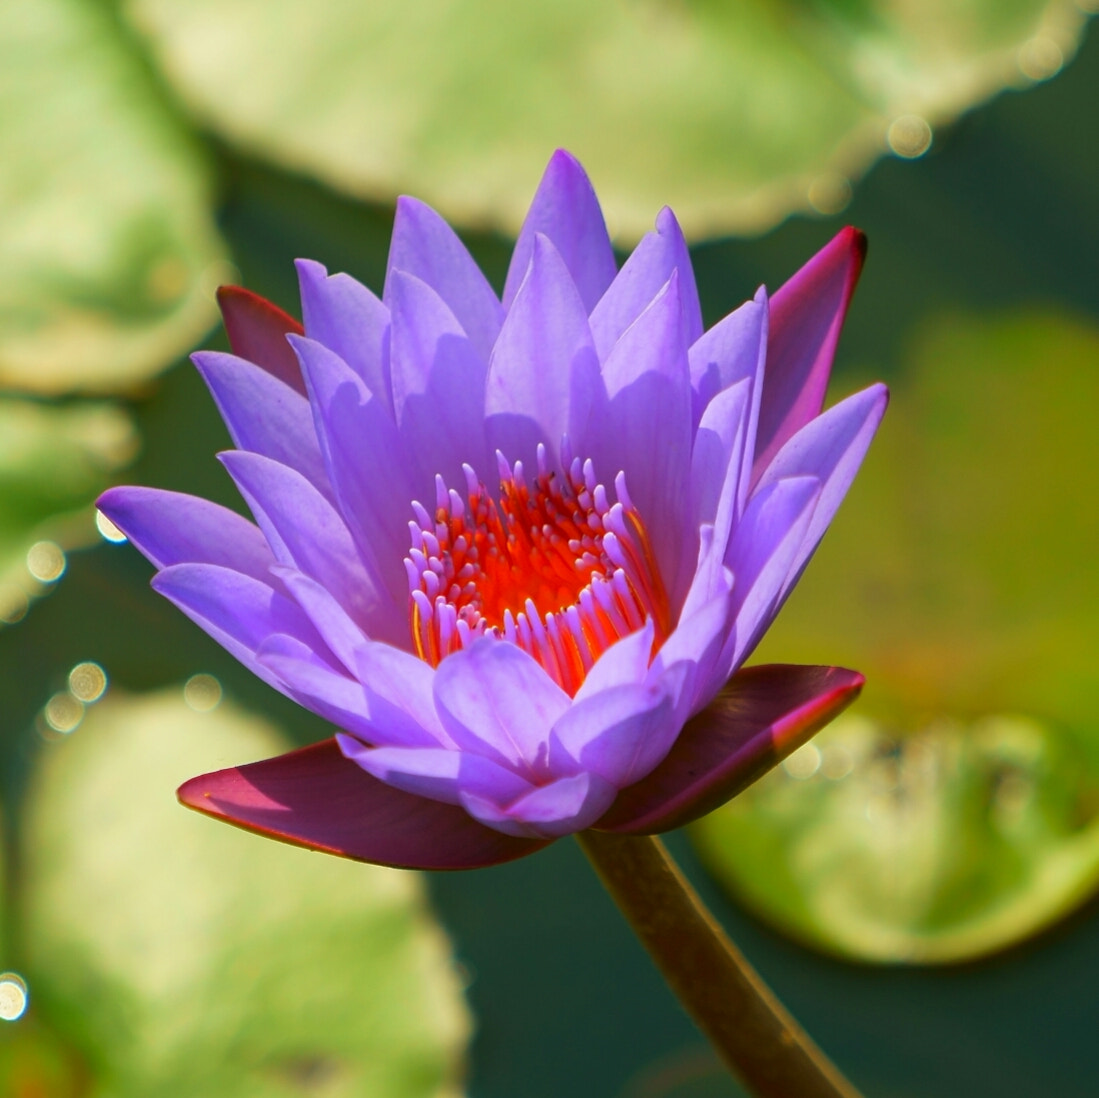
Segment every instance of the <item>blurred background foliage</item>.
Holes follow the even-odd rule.
[[[671,840],[754,963],[869,1097],[1094,1095],[1099,1065],[1090,1054],[1099,936],[1089,901],[1099,883],[1099,692],[1095,506],[1099,277],[1099,43],[1085,25],[1094,0],[627,0],[539,5],[173,0],[6,0],[0,13],[0,783],[5,829],[0,969],[0,1091],[15,1096],[245,1095],[695,1098],[736,1095],[569,842],[515,866],[430,879],[345,864],[263,842],[178,810],[171,795],[180,778],[325,736],[325,726],[258,683],[147,588],[149,568],[94,516],[90,501],[117,479],[190,491],[241,507],[213,456],[229,439],[185,356],[216,323],[212,287],[236,279],[296,311],[292,257],[308,255],[380,287],[395,194],[416,193],[456,221],[494,284],[501,285],[513,236],[550,150],[563,144],[585,161],[624,251],[669,203],[687,227],[709,324],[765,283],[773,289],[847,221],[870,233],[870,259],[840,351],[833,393],[885,376],[894,402],[865,471],[757,660],[848,663],[870,677],[858,708],[692,834],[705,865],[738,902],[710,886],[683,835]],[[424,903],[425,885],[459,960]]]

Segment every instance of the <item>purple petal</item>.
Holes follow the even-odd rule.
[[[736,582],[730,570],[722,565],[714,552],[709,558],[718,564],[704,582],[705,597],[693,598],[688,604],[682,617],[658,654],[660,665],[670,667],[682,660],[698,664],[708,663],[708,655],[712,657],[711,647],[720,639],[727,635],[732,618],[732,594]]]
[[[595,824],[600,830],[650,835],[682,826],[724,804],[802,744],[849,705],[859,693],[865,679],[859,673],[832,667],[765,665],[740,670],[711,705],[687,722],[666,758],[644,779],[621,791],[612,809]]]
[[[407,622],[403,614],[394,622],[394,603],[378,579],[368,573],[345,522],[332,505],[297,472],[262,456],[241,451],[223,453],[220,457],[249,506],[281,564],[293,566],[323,585],[369,636],[391,635],[399,626],[407,633]]]
[[[543,752],[552,725],[570,706],[570,698],[534,659],[516,645],[485,638],[445,658],[435,672],[434,691],[437,709],[445,729],[462,750],[492,755],[511,767],[532,769],[544,763]]]
[[[539,233],[552,241],[575,282],[587,316],[615,279],[616,263],[601,210],[593,188],[583,168],[571,154],[559,149],[551,158],[532,202],[515,246],[506,281],[503,300],[504,308],[510,310],[524,280],[535,249],[535,238]]]
[[[461,805],[463,796],[468,794],[497,803],[508,803],[530,791],[532,784],[508,768],[482,755],[436,747],[370,747],[351,737],[337,736],[341,751],[351,760],[378,779],[405,791],[450,804]]]
[[[534,239],[529,270],[518,291],[495,346],[488,373],[485,406],[490,446],[503,452],[511,460],[533,461],[536,443],[543,442],[551,455],[557,455],[563,435],[568,434],[580,453],[594,396],[600,385],[599,370],[584,307],[567,268],[552,243],[539,233]]]
[[[153,588],[170,600],[201,628],[264,681],[283,691],[284,684],[256,659],[256,653],[263,641],[273,634],[286,633],[296,638],[325,658],[331,657],[327,647],[309,620],[295,603],[266,583],[221,566],[206,564],[178,564],[160,571],[151,581]]]
[[[511,837],[477,823],[462,809],[402,792],[376,780],[341,754],[334,738],[272,759],[192,778],[177,793],[182,804],[261,835],[319,851],[377,864],[424,869],[469,869],[506,862],[537,851],[547,844],[544,840]]]
[[[758,478],[782,445],[820,412],[841,328],[866,255],[866,237],[856,229],[845,228],[771,297],[767,365],[759,417],[754,478]]]
[[[703,524],[698,531],[699,547],[693,576],[682,606],[679,611],[679,621],[689,618],[710,602],[723,587],[731,587],[731,575],[725,567],[723,554],[719,552],[712,524]]]
[[[492,467],[484,433],[485,378],[488,362],[475,349],[446,303],[426,282],[400,271],[391,271],[386,290],[393,318],[392,351],[393,410],[408,454],[418,465],[423,483],[430,483],[440,474],[449,486],[464,485],[463,463],[482,471]]]
[[[766,290],[761,287],[753,300],[745,303],[720,321],[691,346],[688,353],[694,397],[693,404],[693,424],[697,427],[705,410],[718,393],[728,389],[745,379],[750,379],[752,398],[749,417],[748,446],[745,458],[746,469],[750,472],[755,454],[755,440],[767,358],[769,319],[769,305]],[[746,495],[751,478],[746,474],[743,478],[742,494]]]
[[[458,747],[442,726],[435,704],[434,693],[435,669],[418,657],[383,644],[371,643],[360,649],[356,670],[366,693],[373,728],[370,742],[386,746],[441,746],[454,750]]]
[[[276,565],[272,570],[274,576],[281,581],[291,596],[309,619],[339,662],[350,672],[354,673],[362,646],[368,643],[368,638],[343,607],[327,589],[315,580],[294,568]]]
[[[681,230],[671,210],[665,206],[656,219],[656,231],[646,235],[630,256],[610,287],[591,312],[590,322],[595,345],[601,361],[606,360],[616,342],[644,311],[674,274],[678,273],[682,331],[687,346],[691,346],[703,333],[700,306],[690,256]]]
[[[807,558],[823,535],[854,479],[888,404],[888,391],[884,385],[876,384],[845,399],[813,420],[787,441],[759,480],[757,491],[782,478],[804,475],[816,475],[823,483],[820,499],[806,535],[806,546],[803,560]]]
[[[683,720],[709,702],[720,685],[728,675],[728,665],[722,655],[734,624],[733,605],[734,576],[704,538],[701,565],[679,621],[671,635],[661,648],[650,671],[650,678],[687,674],[677,693],[677,714]]]
[[[234,354],[259,366],[287,385],[304,395],[305,389],[297,359],[286,340],[287,334],[300,334],[304,331],[301,323],[274,304],[249,290],[236,286],[220,286],[216,292],[227,335]]]
[[[563,778],[539,787],[505,807],[473,794],[465,794],[461,801],[469,813],[489,826],[513,836],[551,839],[586,828],[602,815],[614,800],[615,787],[595,774],[589,772]]]
[[[548,767],[551,773],[567,773],[571,770],[593,771],[617,788],[628,785],[650,771],[667,753],[681,725],[675,721],[674,700],[660,686],[632,684],[614,687],[574,704],[554,725],[550,738]]]
[[[655,629],[651,618],[646,621],[643,628],[615,642],[600,655],[587,675],[573,699],[576,704],[604,690],[623,685],[640,683],[645,679],[651,660],[652,648]]]
[[[308,399],[259,367],[240,358],[218,352],[197,352],[192,359],[208,386],[237,448],[262,454],[299,471],[324,494],[330,498],[331,491],[322,460]]]
[[[608,483],[623,470],[629,495],[645,523],[665,586],[671,589],[676,582],[687,524],[691,438],[691,390],[675,272],[673,277],[614,347],[602,370],[610,404],[593,418],[598,425],[585,451],[577,444],[577,452],[593,459],[598,477]],[[687,551],[693,555],[694,545],[687,544]]]
[[[317,342],[292,336],[310,392],[318,438],[328,472],[342,514],[370,571],[379,576],[397,605],[408,598],[407,577],[402,563],[410,545],[408,522],[414,516],[410,505],[415,496],[408,472],[408,461],[396,427],[382,401],[374,397],[361,379],[340,358]]]
[[[741,512],[741,483],[747,479],[745,462],[751,460],[748,440],[752,382],[746,377],[717,395],[706,408],[694,440],[691,456],[689,502],[689,518],[683,529],[694,531],[705,525],[711,526],[715,553],[723,559],[729,535]],[[680,563],[679,578],[672,595],[672,606],[681,606],[695,575],[695,569],[688,568],[688,552],[694,548],[692,543],[687,543]]]
[[[270,583],[269,569],[276,561],[260,529],[239,514],[209,501],[181,493],[145,487],[118,487],[107,490],[95,504],[158,569],[181,563],[204,563],[220,565]]]
[[[505,311],[484,275],[452,228],[430,207],[414,198],[398,197],[383,298],[391,304],[392,279],[395,271],[401,271],[414,276],[430,286],[444,301],[481,357],[487,362],[503,321]]]
[[[389,368],[389,312],[383,303],[366,287],[345,273],[329,276],[321,264],[308,260],[297,260],[297,265],[306,335],[332,350],[360,376],[371,392],[390,407]]]
[[[339,728],[361,734],[368,727],[364,690],[358,681],[336,670],[301,641],[284,634],[278,634],[267,638],[257,650],[257,660],[272,671],[284,685],[285,691],[298,703]]]
[[[796,570],[821,491],[820,481],[811,475],[776,481],[753,495],[727,550],[726,563],[734,576],[733,603],[734,630],[722,658],[725,666],[717,668],[718,682],[713,684],[714,689],[748,656],[779,609],[789,589],[789,579]]]

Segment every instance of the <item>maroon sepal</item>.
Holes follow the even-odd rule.
[[[841,329],[867,255],[867,239],[860,230],[849,226],[842,230],[770,297],[766,369],[759,412],[753,478],[754,483],[784,443],[805,424],[820,414]]]
[[[676,828],[705,815],[736,795],[809,739],[856,698],[865,680],[861,673],[828,666],[762,665],[737,671],[714,701],[686,724],[666,758],[646,777],[621,791],[609,811],[594,825],[597,830],[650,835]]]
[[[356,860],[404,868],[452,870],[478,868],[517,859],[549,845],[546,840],[512,837],[480,824],[459,807],[409,794],[380,782],[341,754],[334,738],[274,758],[193,778],[180,787],[177,797],[186,806],[267,837]]]
[[[217,298],[226,331],[233,353],[258,365],[305,396],[306,388],[297,357],[285,338],[289,334],[304,335],[304,328],[299,321],[266,299],[242,287],[228,285],[217,288]]]

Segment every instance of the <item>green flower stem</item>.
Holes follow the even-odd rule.
[[[858,1092],[848,1083],[773,995],[714,919],[658,838],[647,836],[623,836],[589,830],[576,837],[605,885],[682,1004],[734,1074],[757,1098],[859,1098]]]

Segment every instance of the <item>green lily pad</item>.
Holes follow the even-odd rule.
[[[575,151],[592,174],[613,231],[634,239],[650,228],[656,209],[671,203],[690,233],[760,232],[795,210],[836,211],[850,195],[850,184],[891,144],[901,155],[918,155],[930,141],[931,128],[1003,88],[1050,75],[1072,54],[1085,16],[1070,0],[941,0],[921,5],[839,0],[818,3],[580,0],[503,7],[488,0],[359,3],[353,0],[122,0],[122,10],[148,40],[161,69],[202,124],[241,148],[365,198],[388,201],[403,190],[430,201],[452,220],[516,231],[548,153],[557,145]]]
[[[168,365],[207,331],[217,317],[212,290],[225,269],[224,250],[211,217],[212,186],[204,155],[186,132],[107,5],[79,0],[6,0],[0,7],[0,340],[0,385],[42,393],[116,390],[132,386]]]
[[[186,811],[175,802],[175,785],[198,772],[268,755],[286,747],[270,726],[223,703],[211,712],[194,712],[178,690],[135,699],[107,697],[70,736],[48,744],[28,800],[22,916],[31,984],[43,1009],[96,1065],[97,1098],[163,1098],[192,1095],[274,1098],[301,1095],[437,1098],[457,1095],[457,1071],[470,1025],[445,937],[426,909],[422,879],[414,874],[359,865],[272,843]]]
[[[1099,780],[1073,740],[1028,718],[994,715],[968,725],[941,722],[900,738],[859,715],[845,715],[748,791],[693,827],[693,837],[707,867],[754,911],[806,943],[857,961],[939,963],[966,960],[999,950],[1052,923],[1079,904],[1099,883]]]
[[[20,620],[31,601],[62,574],[65,552],[96,540],[92,501],[110,482],[111,474],[131,460],[137,449],[137,432],[130,418],[117,406],[105,403],[53,406],[28,400],[0,398],[0,624]]]

